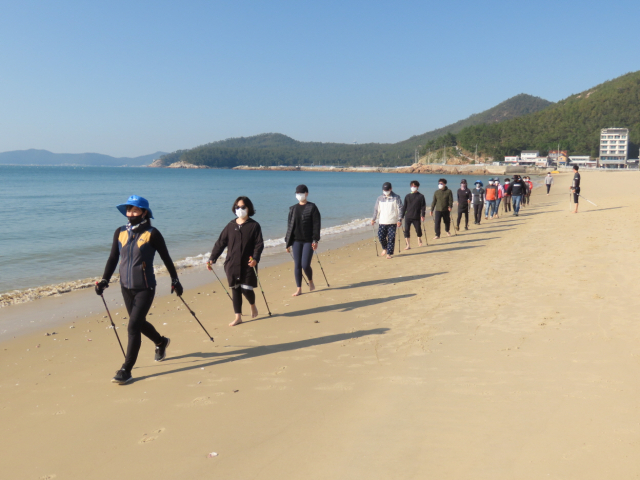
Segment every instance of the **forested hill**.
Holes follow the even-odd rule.
[[[376,143],[358,144],[325,143],[319,142],[300,142],[282,134],[270,133],[249,137],[233,138],[208,144],[187,150],[181,150],[162,156],[161,161],[165,166],[178,161],[219,168],[231,168],[239,165],[264,166],[281,165],[379,165],[390,166],[407,165],[413,163],[415,149],[446,132],[457,132],[466,126],[489,122],[496,123],[546,108],[552,103],[526,94],[520,94],[490,109],[445,127],[393,144],[380,144]]]
[[[45,150],[30,149],[4,152],[0,153],[0,164],[7,165],[27,165],[50,166],[109,166],[113,167],[120,166],[143,166],[147,165],[166,153],[158,152],[152,154],[136,157],[122,157],[118,158],[107,155],[92,153],[71,154],[59,153],[55,153]]]
[[[630,141],[629,158],[637,158],[640,139],[640,71],[624,75],[615,79],[601,84],[579,94],[574,94],[542,111],[496,124],[486,124],[467,127],[449,138],[449,145],[454,143],[470,151],[474,150],[477,144],[479,153],[494,157],[495,160],[502,160],[505,155],[515,155],[524,150],[540,150],[543,155],[549,150],[555,150],[559,143],[562,150],[568,150],[570,155],[589,155],[596,158],[599,154],[599,138],[601,128],[618,127],[630,129]],[[441,146],[441,141],[432,143]]]

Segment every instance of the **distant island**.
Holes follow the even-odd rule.
[[[0,165],[45,166],[97,166],[120,167],[139,167],[148,165],[158,158],[166,154],[165,152],[157,152],[152,154],[135,157],[122,157],[118,158],[107,155],[95,153],[68,154],[62,153],[55,153],[45,150],[28,149],[30,150],[24,150],[12,151],[0,153]]]

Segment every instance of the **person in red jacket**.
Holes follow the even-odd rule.
[[[526,176],[525,179],[526,185],[527,183],[528,189],[527,193],[525,196],[525,204],[528,205],[530,204],[530,198],[533,186],[533,184],[529,176]]]

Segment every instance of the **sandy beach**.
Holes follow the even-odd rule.
[[[428,246],[400,252],[392,261],[376,257],[372,239],[320,254],[331,287],[327,287],[315,260],[313,266],[318,291],[295,298],[292,262],[261,269],[261,278],[273,316],[269,317],[258,290],[259,318],[228,328],[233,315],[229,299],[215,282],[184,292],[185,299],[215,339],[212,344],[176,296],[157,296],[149,319],[171,342],[166,362],[153,362],[153,345],[144,338],[132,384],[119,386],[109,383],[123,358],[98,297],[93,311],[101,313],[5,341],[0,345],[3,373],[0,381],[1,477],[9,479],[428,479],[573,479],[634,478],[640,475],[640,419],[638,375],[640,368],[640,326],[636,320],[640,302],[634,292],[640,267],[637,244],[640,220],[635,214],[637,173],[584,172],[581,192],[599,207],[581,201],[579,215],[569,213],[569,174],[558,175],[550,196],[539,186],[519,217],[507,215],[435,242],[430,228]],[[122,341],[126,343],[126,313],[117,284],[105,291]]]

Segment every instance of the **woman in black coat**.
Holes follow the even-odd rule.
[[[253,289],[258,287],[256,274],[257,268],[264,246],[260,224],[251,218],[256,212],[249,198],[242,196],[237,198],[232,207],[232,211],[239,217],[232,221],[225,227],[213,248],[207,267],[210,271],[226,247],[228,252],[224,264],[229,285],[232,291],[232,298],[235,315],[235,319],[229,326],[234,326],[242,323],[242,294],[247,299],[251,308],[252,318],[257,317],[258,311],[255,302],[255,294]]]
[[[313,272],[310,265],[313,253],[317,248],[320,239],[321,221],[320,212],[315,204],[307,201],[308,189],[306,185],[299,185],[296,189],[296,196],[298,203],[290,207],[288,218],[288,226],[285,238],[287,253],[293,250],[294,266],[294,273],[297,289],[292,296],[299,296],[302,292],[301,284],[302,280],[302,270],[306,274],[309,284],[310,291],[316,290],[313,281]]]

